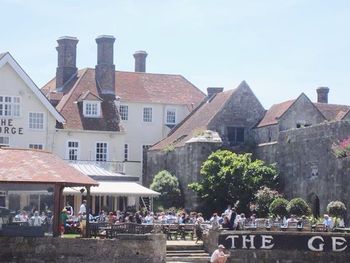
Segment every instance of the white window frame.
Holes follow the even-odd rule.
[[[0,118],[17,118],[21,116],[21,106],[20,101],[21,103],[21,98],[17,96],[14,96],[0,95],[0,107],[1,109],[0,114]],[[5,104],[10,112],[11,113],[9,113],[5,115]],[[8,98],[10,98],[10,102],[6,102],[4,101]],[[14,102],[14,101],[18,99],[18,102]],[[17,110],[15,112],[15,107]],[[16,114],[14,114],[14,112],[18,113]]]
[[[8,144],[6,144],[2,141],[1,143],[0,141],[0,147],[10,147],[10,137],[6,136],[0,136],[0,137],[3,141],[6,137],[8,141]]]
[[[34,130],[41,131],[45,130],[45,122],[46,124],[45,120],[46,122],[45,117],[46,117],[44,112],[28,112],[28,129],[30,130]],[[42,128],[35,128],[29,126],[31,126],[30,123],[30,115],[32,114],[42,114],[43,118],[42,124]]]
[[[109,149],[108,144],[108,142],[104,141],[99,141],[95,142],[95,161],[100,162],[108,161],[108,147]],[[97,160],[97,144],[99,143],[106,144],[106,147],[105,160]]]
[[[142,113],[142,119],[143,123],[152,123],[153,121],[153,107],[145,106],[144,108],[143,106]],[[150,114],[151,112],[150,116],[150,120],[146,120],[145,122],[145,111],[146,109],[150,109]]]
[[[124,144],[124,161],[128,161],[129,159],[129,144]]]
[[[129,117],[129,109],[128,105],[123,104],[119,106],[119,110],[120,116],[121,121],[127,121],[129,120],[128,115]],[[127,110],[122,111],[121,109],[123,108]],[[123,117],[124,115],[124,119]]]
[[[77,159],[75,160],[80,160],[80,142],[79,140],[71,139],[66,141],[66,159],[68,160],[74,161],[76,161],[72,159],[72,160],[70,158],[70,151],[71,149],[74,150],[76,149],[77,150],[76,153]],[[69,147],[69,144],[70,142],[75,143],[79,144],[78,145],[78,147]]]
[[[177,123],[177,110],[176,108],[168,107],[167,107],[165,111],[165,124],[174,125]],[[174,122],[169,122],[168,119],[168,112],[174,112]]]
[[[101,115],[101,102],[99,101],[83,101],[83,113],[84,117],[95,118],[99,118]],[[92,112],[87,112],[87,105],[91,105],[92,108],[95,104],[96,108],[96,114],[93,114],[92,109],[91,107],[91,111]]]
[[[30,143],[28,146],[29,149],[42,150],[44,150],[44,145],[41,143]]]

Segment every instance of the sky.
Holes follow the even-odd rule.
[[[227,90],[237,87],[242,80],[246,81],[265,108],[269,108],[273,104],[296,98],[303,92],[313,101],[316,101],[316,88],[321,86],[330,87],[329,102],[336,104],[350,104],[349,78],[350,68],[350,1],[344,0],[245,0],[112,0],[0,0],[1,16],[0,52],[9,51],[38,86],[41,87],[55,76],[57,64],[56,40],[62,36],[73,36],[79,39],[77,50],[77,68],[95,67],[97,55],[95,38],[100,35],[112,35],[116,37],[114,59],[117,70],[134,71],[134,62],[133,53],[138,50],[144,50],[148,53],[146,71],[152,73],[181,74],[196,86],[205,92],[207,87],[223,87]]]

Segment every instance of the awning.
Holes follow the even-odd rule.
[[[153,197],[158,196],[161,194],[134,182],[121,182],[103,181],[99,181],[99,186],[95,187],[91,187],[91,195],[95,196],[100,195],[104,195],[127,196],[132,196],[149,197]],[[65,195],[81,194],[80,189],[82,188],[72,187],[65,187],[63,193]],[[85,190],[84,194],[87,192]]]

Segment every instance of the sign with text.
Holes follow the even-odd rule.
[[[331,251],[335,252],[350,251],[350,235],[323,235],[320,233],[310,234],[312,233],[298,234],[279,233],[253,234],[255,233],[243,234],[231,232],[233,233],[221,234],[219,237],[219,244],[223,244],[228,249],[254,249],[271,250],[275,249],[282,250],[299,250],[321,252],[326,252]]]
[[[13,119],[0,119],[0,134],[9,134],[16,135],[14,134],[23,135],[23,128],[21,127],[15,127],[13,123]]]

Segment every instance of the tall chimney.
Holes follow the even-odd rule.
[[[214,95],[218,93],[219,93],[223,92],[224,88],[222,87],[208,87],[207,90],[207,94],[208,98],[210,98]]]
[[[317,88],[317,102],[320,103],[328,103],[328,98],[329,88],[327,87],[321,87]]]
[[[56,47],[58,54],[58,65],[56,71],[56,90],[61,91],[63,88],[65,83],[77,73],[76,60],[76,48],[78,41],[77,37],[64,36],[57,39],[58,47]]]
[[[136,51],[133,56],[134,56],[135,60],[135,72],[146,72],[146,58],[148,54],[144,51]]]
[[[100,94],[107,95],[115,95],[115,66],[113,63],[113,46],[116,39],[112,36],[106,35],[102,35],[96,38],[97,48],[97,64],[95,68],[97,87],[99,87]]]

